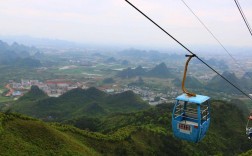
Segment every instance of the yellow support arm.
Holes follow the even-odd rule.
[[[185,87],[185,83],[186,77],[187,69],[189,62],[192,58],[193,57],[196,55],[186,55],[186,57],[189,57],[187,61],[185,66],[183,79],[182,82],[182,89],[185,94],[187,94],[187,96],[191,97],[192,96],[196,96],[196,94],[195,93],[191,93],[186,90]]]

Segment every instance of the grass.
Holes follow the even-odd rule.
[[[251,144],[247,139],[244,133],[244,125],[246,121],[242,117],[242,112],[238,110],[236,106],[227,103],[222,101],[213,101],[211,106],[212,110],[212,115],[210,129],[203,141],[198,144],[190,143],[174,138],[171,131],[171,112],[172,106],[169,104],[165,104],[151,108],[150,109],[133,113],[124,113],[114,114],[104,119],[103,124],[99,125],[99,130],[95,132],[79,129],[75,127],[58,123],[46,123],[26,116],[15,114],[0,114],[0,150],[2,155],[218,155],[235,155],[251,149]]]
[[[0,96],[0,103],[11,102],[13,101],[13,98],[8,97]]]
[[[0,136],[1,141],[0,144],[0,150],[2,155],[99,155],[95,151],[81,143],[77,140],[66,134],[40,121],[25,119],[21,119],[20,117],[9,115],[4,115],[5,121],[3,124],[3,130]]]

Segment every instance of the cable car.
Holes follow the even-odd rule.
[[[252,112],[248,118],[247,124],[246,127],[246,134],[247,134],[249,139],[251,139],[252,137]]]
[[[173,109],[172,120],[172,129],[175,137],[179,138],[180,139],[185,140],[196,143],[203,139],[209,127],[210,123],[210,97],[202,95],[198,95],[193,93],[188,92],[185,88],[184,85],[186,78],[186,74],[188,65],[191,58],[195,56],[196,55],[186,55],[186,57],[189,57],[187,61],[185,66],[184,75],[182,83],[182,89],[184,93],[176,98],[176,101]]]

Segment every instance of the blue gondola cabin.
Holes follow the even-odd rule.
[[[191,97],[186,94],[182,94],[176,98],[175,106],[174,106],[172,118],[172,127],[174,135],[178,138],[196,143],[203,139],[209,127],[210,123],[210,108],[209,99],[211,99],[207,96],[200,95],[192,96]]]

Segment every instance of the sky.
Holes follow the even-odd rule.
[[[23,35],[41,38],[59,39],[83,43],[110,44],[136,46],[169,47],[177,47],[178,45],[171,39],[123,0],[42,0],[8,0],[0,1],[0,35],[7,35],[16,36]],[[131,2],[170,33],[187,46],[218,45],[218,44],[196,19],[193,15],[180,0],[128,0]],[[184,0],[205,24],[222,43],[223,45],[228,46],[247,47],[252,45],[252,37],[249,33],[233,0]],[[241,6],[250,24],[252,25],[252,1],[244,0],[239,0]]]

